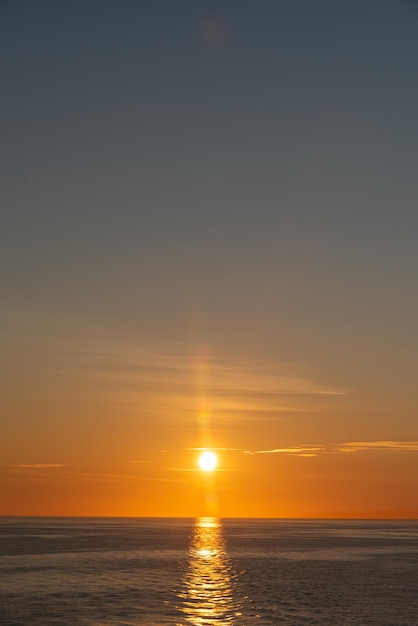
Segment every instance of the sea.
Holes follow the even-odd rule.
[[[418,626],[418,521],[369,521],[265,519],[222,519],[203,517],[195,519],[141,518],[0,518],[0,626],[228,626],[314,625],[325,626]]]

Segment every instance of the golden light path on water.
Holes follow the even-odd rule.
[[[204,517],[197,519],[193,531],[189,552],[189,565],[183,581],[183,587],[179,595],[181,599],[180,609],[185,618],[183,624],[191,624],[195,626],[218,626],[234,624],[240,613],[233,596],[233,585],[234,579],[230,562],[226,551],[221,521],[216,518]]]

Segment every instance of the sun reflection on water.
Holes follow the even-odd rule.
[[[225,546],[221,522],[216,518],[204,517],[196,519],[189,551],[189,565],[183,581],[183,587],[180,596],[182,601],[180,608],[186,624],[191,624],[195,626],[218,626],[236,624],[236,617],[240,614],[233,596],[233,587],[234,577]]]

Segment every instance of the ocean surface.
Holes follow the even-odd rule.
[[[0,626],[78,626],[247,625],[418,626],[418,522],[217,519],[115,518],[0,518]]]

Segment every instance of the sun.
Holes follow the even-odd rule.
[[[207,471],[211,471],[215,469],[218,461],[217,457],[215,453],[210,451],[205,451],[199,458],[199,465],[202,470]]]

